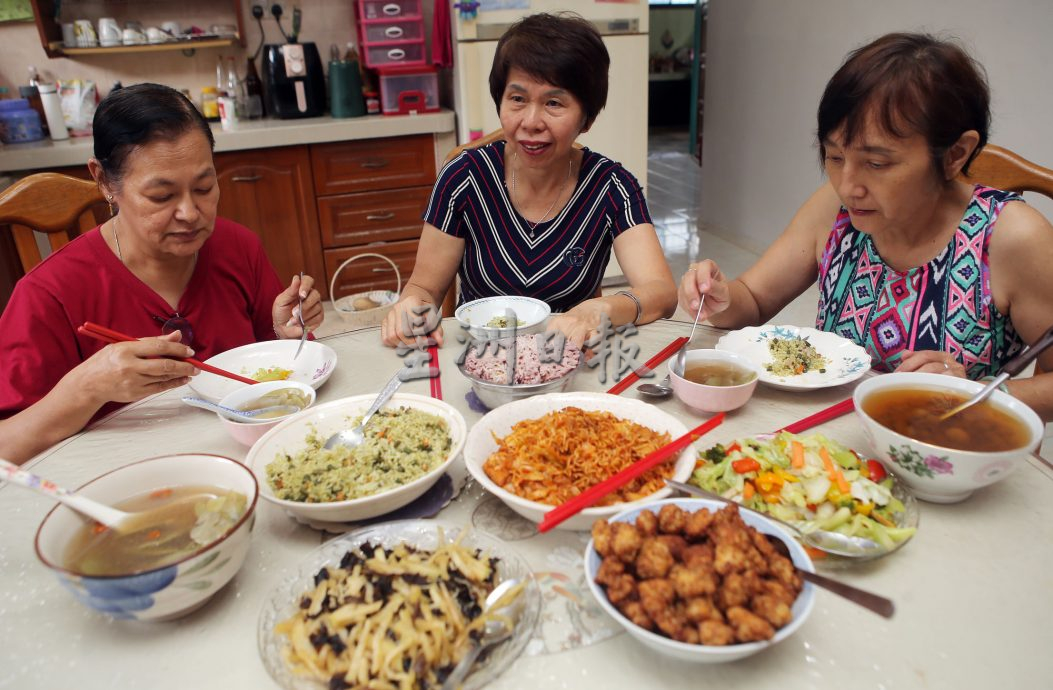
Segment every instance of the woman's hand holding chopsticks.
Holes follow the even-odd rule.
[[[193,350],[179,342],[180,331],[166,335],[127,342],[112,343],[99,351],[69,372],[65,378],[73,377],[79,392],[78,398],[98,407],[107,402],[127,403],[186,384],[191,377],[199,373],[197,367],[181,359],[193,356]]]

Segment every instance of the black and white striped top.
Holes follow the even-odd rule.
[[[441,170],[423,220],[446,233],[465,240],[466,246],[459,272],[461,280],[460,302],[498,295],[527,295],[547,302],[554,312],[562,312],[595,295],[610,257],[613,238],[629,228],[652,221],[640,186],[634,176],[618,164],[586,148],[571,200],[554,219],[536,225],[531,238],[531,225],[515,210],[505,185],[504,140],[476,149],[466,150]]]

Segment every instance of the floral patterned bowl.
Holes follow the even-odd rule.
[[[875,456],[887,461],[898,479],[908,486],[919,499],[939,503],[952,503],[964,500],[976,490],[1007,477],[1041,443],[1044,426],[1036,413],[1023,403],[1002,391],[995,391],[989,400],[998,407],[1015,417],[1028,428],[1029,440],[1024,446],[1009,451],[989,452],[957,450],[921,442],[893,431],[881,425],[864,411],[864,400],[874,392],[896,388],[926,389],[946,391],[969,397],[983,389],[984,383],[944,375],[912,372],[889,374],[868,379],[856,388],[854,394],[855,409]]]
[[[209,485],[241,492],[247,497],[246,511],[236,523],[214,542],[201,548],[174,564],[148,571],[116,576],[86,576],[67,569],[64,564],[67,544],[85,519],[62,504],[50,511],[38,529],[35,541],[36,552],[41,562],[53,571],[63,586],[82,604],[115,618],[148,621],[175,619],[200,607],[236,574],[246,558],[258,495],[257,481],[249,469],[235,460],[215,455],[189,454],[157,457],[130,464],[96,478],[76,492],[109,505],[155,489],[183,485]]]

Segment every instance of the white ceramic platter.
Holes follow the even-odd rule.
[[[758,366],[760,382],[773,387],[786,390],[806,390],[826,388],[846,384],[863,376],[871,368],[871,357],[862,347],[838,335],[812,328],[787,325],[766,325],[759,327],[748,327],[728,333],[718,340],[715,349],[731,351],[746,357]],[[794,376],[776,376],[765,368],[773,361],[769,349],[769,341],[774,338],[792,338],[798,336],[807,339],[818,352],[829,360],[830,364],[823,372],[813,371]]]
[[[337,363],[337,354],[329,346],[316,341],[306,341],[299,357],[294,357],[299,344],[298,338],[255,343],[232,349],[209,358],[206,363],[249,378],[256,370],[277,367],[293,371],[288,380],[296,381],[310,386],[316,390],[332,375]],[[241,387],[247,385],[228,378],[202,371],[198,376],[192,378],[189,385],[199,396],[216,402]]]

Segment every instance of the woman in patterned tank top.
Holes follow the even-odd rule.
[[[679,300],[688,312],[697,308],[701,294],[706,294],[705,315],[715,325],[729,329],[765,323],[817,280],[820,289],[816,326],[843,336],[867,348],[878,371],[927,371],[977,379],[995,373],[1027,343],[1033,343],[1053,322],[1053,225],[1017,195],[962,182],[959,178],[988,140],[989,92],[983,70],[959,46],[924,34],[888,34],[853,52],[827,84],[818,109],[818,144],[827,181],[797,211],[787,228],[752,267],[735,280],[728,280],[712,260],[693,265],[680,281]],[[1053,373],[1008,382],[1010,392],[1036,410],[1047,421],[1053,419],[1053,377]],[[1039,359],[1042,370],[1053,371],[1053,349]]]

